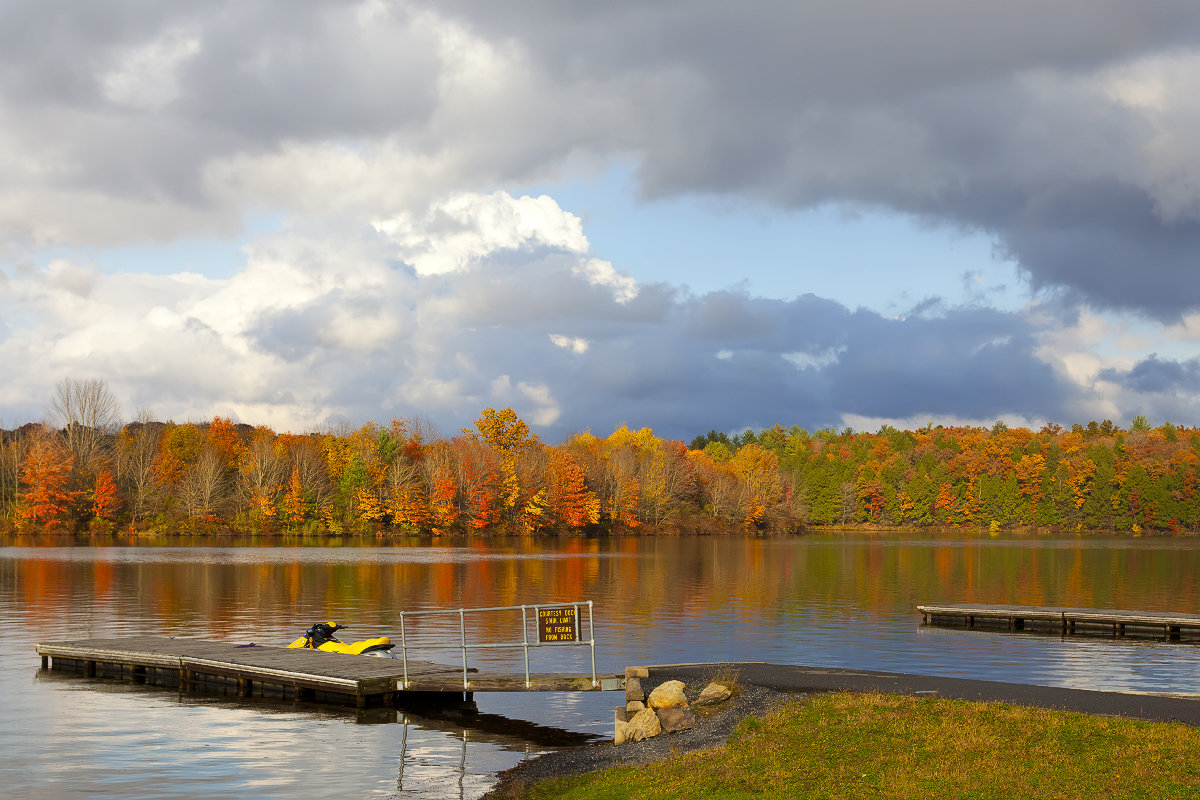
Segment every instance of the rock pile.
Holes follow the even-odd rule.
[[[695,724],[694,707],[723,703],[732,695],[729,688],[717,683],[711,683],[705,687],[696,699],[690,702],[686,696],[684,682],[676,680],[669,680],[657,686],[646,696],[640,681],[650,676],[646,667],[627,667],[626,672],[626,705],[614,709],[614,744],[639,741],[664,733],[686,730]]]

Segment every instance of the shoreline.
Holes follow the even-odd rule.
[[[938,527],[812,526],[788,531],[749,532],[739,528],[719,529],[708,527],[609,531],[599,532],[473,533],[433,534],[426,532],[370,531],[306,533],[298,531],[247,531],[223,529],[165,532],[149,529],[136,530],[122,529],[83,531],[17,531],[6,527],[0,521],[0,539],[15,545],[50,547],[80,545],[98,542],[108,545],[120,543],[154,547],[157,542],[170,542],[170,546],[211,546],[215,543],[252,541],[263,545],[292,546],[297,541],[314,544],[344,545],[361,543],[373,546],[415,543],[424,546],[445,546],[467,542],[517,540],[532,541],[578,540],[582,541],[688,538],[782,540],[826,536],[851,536],[872,537],[909,536],[984,539],[1191,539],[1200,538],[1200,531],[1093,529],[1081,530],[1034,526],[991,531],[986,527]]]
[[[617,746],[610,740],[547,753],[497,774],[498,781],[482,800],[505,800],[517,796],[528,786],[546,779],[574,776],[611,767],[648,764],[677,754],[721,746],[744,718],[764,716],[785,700],[801,698],[819,693],[842,691],[945,698],[978,702],[992,702],[1160,722],[1177,722],[1200,728],[1200,695],[1156,694],[1068,688],[899,673],[752,662],[715,662],[704,664],[650,665],[650,677],[642,682],[647,691],[667,680],[681,680],[690,685],[703,683],[719,672],[737,671],[739,692],[727,706],[699,720],[693,729]]]

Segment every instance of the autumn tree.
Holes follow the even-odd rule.
[[[459,510],[457,499],[458,489],[453,473],[447,465],[439,463],[432,468],[429,493],[429,518],[432,531],[436,534],[447,533],[459,518]]]
[[[94,519],[111,522],[115,520],[115,517],[120,505],[119,491],[112,471],[107,466],[101,466],[97,471],[91,494],[91,514]]]
[[[702,450],[689,450],[687,456],[691,470],[695,477],[699,491],[701,509],[707,516],[737,525],[739,489],[738,482],[728,464],[728,460],[720,461],[713,458],[710,452],[711,442]]]
[[[555,450],[550,453],[547,466],[549,471],[547,503],[552,515],[569,529],[578,529],[600,522],[600,499],[587,487],[583,470],[570,454],[561,450]]]
[[[288,483],[288,487],[283,499],[283,519],[290,527],[302,524],[308,519],[310,512],[309,503],[301,482],[299,468],[293,464]]]
[[[39,428],[33,436],[21,465],[19,478],[21,487],[18,497],[16,516],[19,530],[40,529],[51,531],[71,530],[79,491],[72,489],[73,454],[59,437],[45,428]]]
[[[639,455],[639,482],[640,486],[639,513],[642,520],[651,525],[662,525],[677,519],[685,502],[692,498],[696,485],[696,478],[691,464],[686,457],[687,447],[681,442],[655,440],[654,444],[644,449]]]
[[[450,442],[458,468],[458,481],[463,497],[462,506],[468,528],[474,531],[485,531],[501,523],[500,479],[500,457],[496,450],[482,441],[457,437]]]
[[[541,488],[528,485],[529,470],[518,470],[518,459],[523,456],[527,459],[542,447],[536,436],[530,434],[528,425],[510,407],[499,411],[487,407],[475,422],[475,430],[463,429],[463,434],[470,440],[484,442],[499,454],[499,506],[502,519],[515,529],[524,530],[529,527],[533,518],[540,517],[544,510],[544,493]],[[526,476],[526,482],[522,482],[522,471]]]
[[[511,407],[498,411],[490,407],[481,411],[481,417],[474,422],[475,430],[463,429],[462,432],[470,439],[483,441],[501,452],[508,452],[530,444],[532,440],[528,426]]]
[[[180,425],[168,421],[163,427],[153,465],[155,482],[169,493],[198,460],[205,444],[204,434],[199,427],[191,423]]]
[[[302,498],[306,517],[310,517],[323,509],[332,507],[334,493],[326,468],[321,436],[315,435],[305,435],[281,434],[276,441],[282,451],[285,467],[289,472],[289,496],[297,503]],[[299,482],[299,488],[293,495],[292,473]],[[293,512],[288,510],[289,520],[294,523],[302,521],[293,518]]]
[[[279,500],[284,489],[283,485],[287,466],[277,445],[275,433],[268,428],[261,426],[254,429],[248,444],[239,449],[237,464],[238,486],[243,506],[256,521],[263,525],[277,517]],[[298,471],[294,471],[298,482]]]
[[[410,442],[406,442],[393,457],[384,476],[385,510],[393,525],[417,532],[426,528],[430,520],[429,494],[421,464],[425,452],[423,447],[412,447]]]
[[[749,530],[765,527],[768,521],[768,514],[774,512],[782,494],[782,483],[780,479],[778,460],[772,452],[756,443],[741,447],[730,462],[730,467],[740,484],[739,507],[742,526]]]

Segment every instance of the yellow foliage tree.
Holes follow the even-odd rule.
[[[470,439],[484,441],[496,449],[507,452],[527,445],[533,442],[528,426],[510,407],[497,412],[494,408],[487,408],[482,411],[479,419],[474,422],[476,430],[462,429],[463,433]]]

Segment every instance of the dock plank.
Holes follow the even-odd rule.
[[[947,620],[953,620],[970,628],[976,627],[976,620],[1007,621],[1012,630],[1025,630],[1027,623],[1048,623],[1064,635],[1095,634],[1097,629],[1111,630],[1111,635],[1119,637],[1132,633],[1146,635],[1146,629],[1160,633],[1165,641],[1180,641],[1184,632],[1200,636],[1200,614],[1072,607],[1016,606],[963,603],[959,604],[923,604],[917,606],[918,613],[922,613],[925,624],[936,625]]]
[[[617,690],[624,687],[623,675],[599,675],[595,686],[590,675],[536,674],[526,687],[524,674],[478,676],[475,668],[470,668],[465,689],[461,667],[410,659],[407,663],[407,685],[404,660],[263,645],[156,636],[138,636],[117,638],[83,639],[38,643],[34,649],[45,659],[64,659],[85,664],[100,663],[135,669],[151,667],[179,672],[181,683],[193,674],[317,690],[358,697],[391,695],[398,692],[561,691]],[[86,674],[96,672],[89,667]]]
[[[311,650],[259,645],[248,646],[200,639],[143,636],[114,639],[87,639],[38,643],[35,649],[42,656],[134,666],[150,666],[256,680],[264,680],[356,694],[373,694],[392,691],[395,681],[404,675],[404,665],[400,660]],[[430,662],[409,660],[408,665],[409,676],[436,677],[462,676],[455,668]]]

